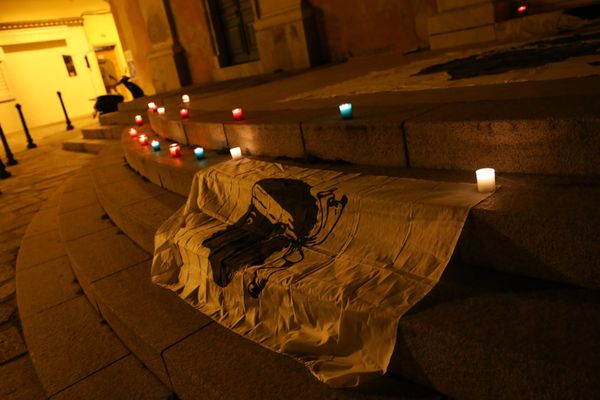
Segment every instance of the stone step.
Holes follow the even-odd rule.
[[[129,110],[127,111],[120,111],[101,114],[99,116],[99,121],[100,125],[104,126],[115,125],[134,126],[135,122],[134,117],[137,115],[141,115],[146,123],[147,122],[147,118],[144,112],[140,112],[136,110]]]
[[[89,287],[106,320],[133,352],[160,377],[163,370],[180,398],[197,398],[200,392],[207,398],[383,398],[439,398],[433,393],[407,394],[404,383],[397,383],[396,373],[453,398],[557,398],[566,393],[574,393],[583,399],[592,396],[600,383],[597,373],[600,311],[597,291],[544,282],[471,267],[454,260],[435,289],[400,322],[398,344],[389,373],[372,387],[356,390],[336,391],[321,385],[298,363],[261,347],[210,321],[170,292],[153,286],[149,280],[150,260],[140,261],[135,254],[130,262],[125,262],[134,246],[126,236],[115,232],[108,241],[89,234],[78,239],[83,250],[70,253],[71,260],[82,267],[74,270],[96,278]],[[168,208],[179,206],[184,199],[171,206],[161,202],[161,191],[154,192],[140,177],[130,175],[142,184],[139,191],[125,173],[119,157],[108,157],[103,153],[98,158],[91,175],[101,201],[117,202],[116,197],[107,193],[111,180],[123,186],[114,193],[130,188],[132,198],[114,206],[121,214],[132,213],[124,226],[143,220],[145,224],[158,226],[168,214]],[[86,217],[82,214],[65,221],[64,225],[73,226],[80,223],[85,233],[89,224],[97,224],[98,214]],[[106,271],[106,275],[98,277],[99,270]],[[130,243],[125,247],[117,241]]]
[[[99,125],[97,126],[89,127],[81,129],[82,135],[84,139],[119,139],[121,135],[123,128],[119,126],[103,126]]]
[[[130,398],[166,399],[171,392],[132,355],[106,323],[95,311],[84,295],[72,270],[56,225],[58,206],[54,205],[40,211],[33,219],[23,240],[17,261],[17,299],[25,340],[36,371],[48,398],[55,399],[83,398],[87,399]]]
[[[106,166],[123,164],[119,157],[110,159],[100,156],[89,171],[83,172],[66,185],[59,209],[58,224],[73,269],[86,295],[127,347],[157,376],[166,384],[177,382],[173,387],[181,398],[241,398],[239,391],[218,395],[213,386],[204,383],[214,372],[207,372],[215,365],[194,360],[192,351],[189,357],[177,352],[177,365],[168,364],[164,358],[165,352],[190,337],[207,332],[206,340],[212,339],[213,329],[207,329],[213,322],[170,292],[150,283],[150,254],[141,250],[132,240],[111,225],[95,197],[90,175],[96,180],[113,183],[131,189],[122,192],[127,198],[119,205],[135,214],[129,218],[152,216],[154,223],[169,216],[163,213],[154,214],[152,210],[159,209],[143,198],[150,194],[152,200],[159,203],[165,198],[162,188],[155,192],[145,184],[136,189],[128,180],[119,178]],[[262,374],[260,382],[249,376],[239,376],[236,384],[243,380],[243,387],[263,394],[258,398],[298,398],[308,390],[315,398],[366,399],[380,399],[379,394],[346,392],[330,389],[316,380],[299,364],[288,358],[265,350],[261,347],[231,333],[234,346],[241,341],[248,344],[245,351],[266,352],[269,363],[274,364],[268,376]],[[402,390],[417,394],[422,398],[439,399],[439,395],[398,379],[387,377],[379,385],[389,393],[399,396]],[[195,365],[192,371],[181,371],[179,365]],[[220,359],[223,355],[215,351],[213,357]],[[97,174],[95,170],[106,171],[106,175]],[[261,366],[256,364],[257,371]]]
[[[99,153],[105,144],[104,140],[98,139],[70,139],[62,143],[62,150],[69,151],[87,153],[95,154]]]
[[[595,236],[596,227],[600,224],[600,214],[593,212],[600,197],[600,181],[596,178],[574,178],[517,174],[497,174],[497,183],[501,186],[495,194],[472,209],[459,240],[460,255],[463,262],[510,273],[572,284],[595,289],[600,288],[600,267]],[[130,166],[151,182],[183,196],[187,196],[195,172],[228,158],[214,153],[207,153],[206,160],[199,161],[194,158],[190,149],[184,147],[181,159],[172,159],[163,152],[156,154],[125,136],[121,142],[127,160]],[[456,171],[409,168],[372,167],[319,163],[310,167],[333,169],[342,171],[446,181],[474,182],[474,174]],[[121,187],[104,183],[97,184],[97,188],[107,200],[106,208],[115,208],[112,204],[121,199],[125,187],[134,187],[140,185],[140,180],[120,164],[107,168],[109,176],[118,176],[123,180],[128,179],[128,184]],[[115,214],[115,221],[133,238],[140,237],[134,233],[142,223]],[[118,143],[115,143],[98,157],[113,157],[120,160]],[[136,241],[147,250],[151,249],[151,235]],[[180,205],[176,201],[172,206],[172,212]],[[120,224],[126,218],[133,224]],[[160,215],[167,215],[170,211],[163,209]],[[125,215],[131,212],[126,208],[122,208]],[[147,216],[143,224],[153,220]],[[100,175],[106,171],[96,171]]]
[[[366,165],[475,171],[482,167],[491,167],[500,172],[559,175],[568,176],[600,176],[600,120],[597,111],[600,107],[598,96],[575,97],[469,102],[432,105],[423,104],[357,108],[353,119],[341,120],[334,109],[279,110],[275,111],[248,111],[244,121],[233,121],[229,111],[213,112],[190,109],[190,119],[182,122],[177,109],[168,109],[165,115],[150,112],[146,113],[153,131],[162,137],[185,144],[199,145],[216,151],[239,146],[245,154],[278,158],[337,160]]]

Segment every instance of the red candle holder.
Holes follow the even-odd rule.
[[[133,139],[135,139],[137,135],[137,130],[134,128],[130,128],[128,132],[129,132],[130,137]]]
[[[243,112],[242,108],[236,108],[232,110],[233,119],[237,121],[243,120]]]
[[[174,143],[169,146],[169,150],[171,157],[176,158],[177,158],[181,156],[181,150],[179,144],[175,143]]]
[[[148,139],[147,135],[143,134],[141,134],[138,139],[140,144],[146,146],[144,145],[148,145]]]
[[[181,118],[186,120],[189,119],[189,109],[187,108],[184,108],[180,109],[180,114]]]
[[[156,112],[158,107],[157,106],[154,102],[149,102],[148,104],[148,108],[154,112]]]
[[[517,14],[520,16],[522,16],[526,14],[527,12],[527,6],[522,4],[518,6],[517,10]]]
[[[136,115],[134,119],[137,126],[139,127],[143,126],[143,117],[140,115]]]

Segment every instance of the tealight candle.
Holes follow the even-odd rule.
[[[520,15],[521,16],[526,14],[527,10],[527,6],[525,5],[520,5],[517,9],[518,15]]]
[[[151,142],[151,146],[153,150],[154,151],[159,151],[160,149],[160,142],[156,140],[154,140]]]
[[[160,107],[156,109],[158,110],[157,111],[159,115],[164,115],[165,113],[165,107]]]
[[[134,128],[130,128],[129,131],[128,131],[131,138],[135,138],[137,135],[137,130]]]
[[[492,168],[484,168],[476,170],[477,187],[479,192],[491,192],[495,190],[495,170]]]
[[[204,159],[204,148],[200,147],[196,147],[194,150],[194,154],[196,158],[200,160],[200,159]]]
[[[230,153],[233,160],[242,158],[242,154],[241,149],[240,147],[230,148]]]
[[[152,110],[152,111],[156,112],[157,108],[156,104],[153,102],[149,102],[148,105],[148,109]]]
[[[352,118],[352,104],[350,103],[343,103],[345,104],[341,104],[338,106],[340,114],[342,119],[347,119]]]
[[[243,120],[243,112],[242,108],[236,108],[232,110],[233,119],[237,121],[242,120]]]
[[[137,125],[138,126],[140,127],[143,126],[143,119],[141,115],[136,115],[134,118]]]
[[[169,146],[169,151],[171,156],[175,158],[176,157],[180,157],[181,155],[181,150],[179,144],[175,143],[174,143]]]
[[[180,109],[180,115],[182,119],[189,119],[189,109],[185,108],[181,108],[183,109]]]
[[[182,102],[184,103],[188,103],[190,102],[190,98],[189,95],[185,94],[183,95],[182,96]]]
[[[148,145],[148,139],[147,135],[143,134],[141,134],[138,139],[140,144],[143,145]]]

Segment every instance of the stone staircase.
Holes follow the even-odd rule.
[[[595,236],[600,217],[594,210],[600,197],[597,98],[566,98],[561,101],[489,102],[361,108],[353,120],[342,121],[329,109],[248,112],[245,121],[233,122],[228,112],[191,110],[191,120],[180,120],[174,99],[165,98],[167,115],[145,114],[148,122],[139,130],[163,141],[163,149],[157,155],[129,138],[123,127],[97,128],[89,137],[109,139],[92,164],[66,184],[62,194],[34,220],[21,248],[17,269],[18,297],[26,340],[38,374],[49,396],[68,398],[95,390],[110,399],[111,381],[120,371],[130,393],[146,398],[165,398],[175,392],[179,398],[318,398],[367,399],[400,398],[437,399],[446,396],[463,399],[496,398],[592,398],[599,388],[600,344],[600,273]],[[194,172],[229,158],[222,150],[236,145],[254,157],[351,172],[452,181],[474,181],[473,169],[485,166],[497,167],[500,190],[472,210],[450,265],[433,291],[400,321],[396,350],[387,375],[362,388],[339,391],[320,384],[296,361],[271,352],[219,326],[168,291],[150,284],[149,275],[154,233],[160,224],[184,203]],[[164,145],[169,140],[207,147],[207,160],[194,160],[190,147],[183,147],[182,159],[170,159]],[[112,117],[117,123],[132,124],[134,110]]]

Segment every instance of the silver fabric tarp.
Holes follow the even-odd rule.
[[[334,387],[355,386],[367,378],[386,372],[394,347],[399,319],[437,283],[452,254],[470,208],[489,195],[476,192],[476,185],[354,174],[287,166],[241,158],[196,173],[186,205],[162,225],[156,234],[152,282],[168,288],[220,324],[272,350],[289,355],[304,363],[317,378]]]

